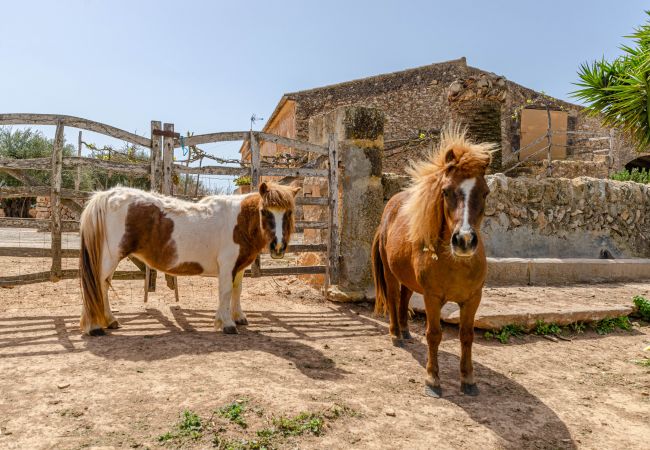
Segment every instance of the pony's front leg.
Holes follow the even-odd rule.
[[[464,394],[474,396],[478,395],[479,391],[474,380],[472,358],[472,347],[474,335],[474,320],[481,298],[481,290],[478,294],[473,296],[468,300],[460,304],[460,325],[461,359],[460,363],[461,379],[461,390]]]
[[[238,332],[235,323],[232,319],[231,312],[231,301],[233,293],[233,279],[230,271],[221,270],[219,277],[219,302],[215,317],[215,327],[217,331],[222,330],[226,334],[237,334]]]
[[[248,325],[248,322],[246,316],[242,310],[240,300],[242,289],[242,285],[243,271],[241,271],[236,274],[233,284],[231,306],[232,318],[237,325]]]
[[[442,331],[440,321],[442,302],[442,297],[425,293],[424,300],[426,312],[427,327],[426,330],[426,336],[428,347],[428,358],[426,367],[427,375],[425,382],[425,393],[432,397],[441,397],[442,393],[439,375],[438,354],[438,350],[442,337]]]

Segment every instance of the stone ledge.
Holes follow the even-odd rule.
[[[639,281],[650,279],[650,259],[567,259],[545,258],[488,258],[488,285],[548,285],[578,283]]]

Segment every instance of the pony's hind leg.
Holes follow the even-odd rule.
[[[412,295],[413,291],[404,285],[402,285],[400,291],[400,300],[398,309],[399,319],[399,327],[401,334],[401,338],[409,340],[413,338],[409,330],[408,321],[409,302]]]
[[[108,294],[109,289],[113,274],[115,271],[119,262],[119,258],[113,256],[105,249],[103,256],[101,275],[104,304],[104,313],[108,330],[109,329],[115,329],[120,328],[120,324],[113,314],[110,305]]]
[[[242,285],[243,271],[239,271],[236,275],[233,281],[233,285],[231,301],[231,310],[232,318],[236,325],[248,325],[248,322],[246,316],[242,310],[240,300],[242,289]]]
[[[385,267],[384,276],[386,283],[386,302],[389,315],[389,331],[394,345],[400,347],[402,346],[402,337],[400,333],[400,327],[398,313],[398,306],[400,294],[400,284],[396,277]]]

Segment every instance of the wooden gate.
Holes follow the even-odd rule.
[[[296,178],[309,177],[322,177],[328,180],[328,197],[298,197],[295,202],[300,205],[316,205],[329,209],[328,220],[323,222],[296,221],[296,232],[308,229],[328,229],[327,244],[290,244],[287,252],[327,252],[324,265],[264,268],[258,259],[244,275],[253,277],[292,274],[325,274],[326,284],[338,284],[339,224],[338,187],[338,146],[334,135],[330,135],[327,147],[258,131],[222,132],[184,137],[174,131],[174,124],[151,121],[151,138],[142,137],[108,125],[72,116],[41,114],[0,114],[0,125],[55,125],[56,129],[52,158],[22,159],[0,159],[0,170],[23,182],[21,187],[0,187],[0,198],[30,197],[40,195],[49,196],[52,210],[50,220],[7,218],[0,218],[0,227],[49,228],[51,233],[51,249],[15,247],[0,247],[0,256],[31,257],[52,257],[51,271],[15,276],[0,276],[0,286],[35,283],[78,277],[77,270],[62,270],[61,258],[78,256],[78,249],[62,249],[61,234],[66,231],[78,231],[79,222],[62,220],[61,211],[62,204],[79,213],[83,207],[76,200],[87,199],[92,193],[78,190],[62,188],[62,169],[89,168],[149,177],[152,190],[173,196],[174,176],[179,174],[251,176],[252,189],[257,189],[263,176],[281,177],[280,183]],[[128,164],[83,157],[63,157],[63,139],[65,126],[95,132],[150,149],[150,162]],[[243,162],[237,167],[220,165],[214,166],[193,167],[174,163],[174,149],[182,146],[190,148],[203,144],[226,141],[248,141],[251,151],[251,162]],[[282,167],[263,163],[260,153],[260,141],[274,142],[314,156],[301,167]],[[132,259],[140,271],[124,271],[115,273],[114,279],[145,279],[146,292],[155,290],[155,277],[150,277],[151,271],[140,262]],[[27,174],[27,170],[51,170],[50,186],[42,185]],[[168,286],[176,288],[175,278],[169,278]]]

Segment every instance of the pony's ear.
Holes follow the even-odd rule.
[[[453,147],[452,148],[448,150],[445,155],[445,163],[448,164],[454,162],[456,158]]]
[[[259,192],[262,196],[268,193],[269,192],[269,188],[267,184],[264,182],[262,182],[259,187]]]
[[[294,197],[296,197],[298,193],[301,189],[301,187],[299,186],[291,186],[291,189]]]

